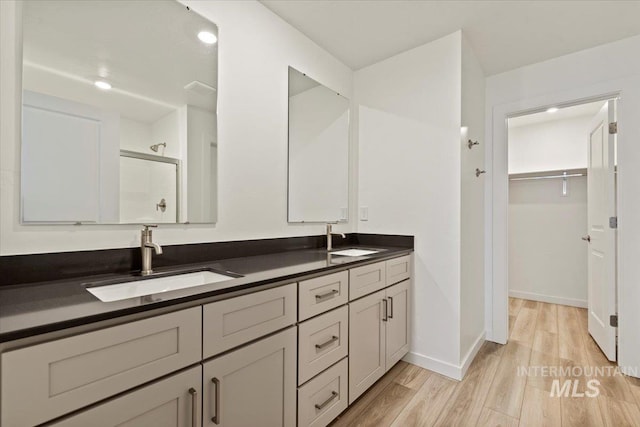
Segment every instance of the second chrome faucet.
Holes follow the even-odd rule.
[[[144,225],[144,228],[141,232],[141,248],[142,262],[141,275],[145,276],[149,275],[153,273],[152,264],[152,251],[153,249],[158,256],[163,253],[161,246],[156,243],[152,242],[152,230],[149,228],[154,228],[158,225]]]
[[[345,234],[341,233],[333,233],[332,231],[332,227],[333,223],[327,223],[326,226],[327,247],[327,251],[332,251],[332,237],[334,234],[339,235],[343,238],[345,238]]]

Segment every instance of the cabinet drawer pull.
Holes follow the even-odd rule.
[[[319,295],[315,295],[316,301],[317,302],[321,302],[327,299],[332,298],[339,293],[339,290],[332,290],[324,294]]]
[[[211,380],[215,387],[214,401],[215,407],[215,411],[214,415],[211,419],[212,422],[217,425],[220,423],[220,381],[216,378],[215,377]]]
[[[332,395],[326,400],[323,403],[319,404],[315,404],[315,408],[318,410],[322,410],[323,409],[332,401],[338,396],[338,393],[334,391],[331,391]]]
[[[393,297],[388,297],[388,298],[390,305],[389,313],[388,318],[391,319],[393,318]]]
[[[187,391],[190,393],[192,401],[192,417],[191,419],[192,427],[197,427],[197,397],[198,395],[197,390],[192,387]]]
[[[332,336],[332,338],[322,344],[316,344],[315,346],[317,350],[321,350],[338,340],[339,340],[339,337],[337,336]]]
[[[384,298],[382,299],[383,307],[383,316],[382,321],[387,322],[389,317],[388,316],[388,302],[386,298]]]

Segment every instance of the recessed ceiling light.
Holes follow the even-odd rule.
[[[208,44],[215,44],[217,40],[217,39],[216,35],[208,31],[202,31],[198,33],[198,37],[203,43]]]
[[[102,90],[109,90],[113,87],[108,82],[99,80],[100,81],[95,81],[94,85],[98,88]]]
[[[556,107],[551,107],[546,110],[546,112],[550,113],[554,113],[558,111],[560,109]]]

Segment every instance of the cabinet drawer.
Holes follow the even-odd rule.
[[[299,320],[301,321],[309,318],[344,304],[348,301],[348,285],[349,275],[347,271],[337,273],[299,282]]]
[[[386,285],[386,266],[385,261],[373,264],[367,265],[349,270],[349,299],[353,300],[384,288]]]
[[[205,359],[293,324],[296,322],[296,283],[209,304],[203,306],[203,355]]]
[[[411,277],[411,258],[409,255],[386,261],[386,272],[387,286],[400,282],[407,279]]]
[[[310,426],[315,427],[323,427],[327,425],[348,407],[347,394],[347,379],[348,375],[347,366],[347,357],[303,386],[298,389],[298,427],[304,427]]]
[[[299,324],[298,331],[299,336],[298,367],[298,384],[304,383],[348,354],[348,307],[344,306]]]
[[[54,427],[109,427],[118,426],[193,427],[197,426],[200,419],[200,402],[202,378],[202,368],[200,364],[199,366],[157,382],[87,410],[54,423]]]
[[[2,425],[9,426],[35,425],[57,417],[199,361],[201,353],[201,307],[193,308],[36,345],[8,352],[2,355]]]

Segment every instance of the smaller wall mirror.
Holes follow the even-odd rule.
[[[288,172],[288,222],[332,222],[348,220],[349,120],[349,100],[289,66]]]

